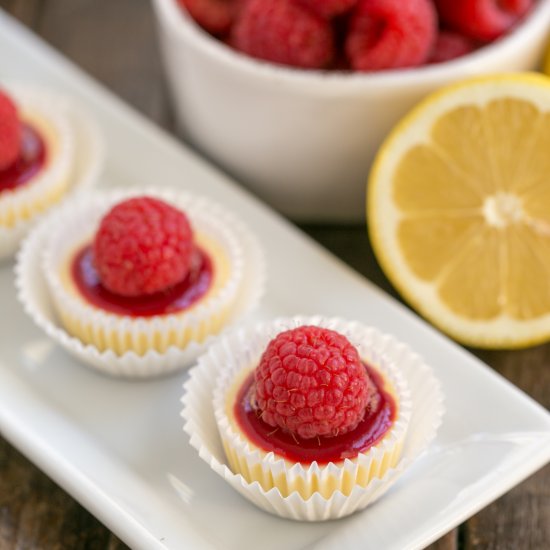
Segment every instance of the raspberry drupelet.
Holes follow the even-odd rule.
[[[304,326],[281,333],[272,340],[263,354],[255,374],[255,403],[263,421],[272,427],[277,427],[306,439],[322,436],[328,437],[342,435],[355,429],[362,419],[369,399],[370,381],[357,351],[345,336],[328,329],[312,326]]]
[[[226,33],[230,28],[232,24],[239,5],[243,0],[178,0],[181,5],[185,7],[194,20],[203,28],[209,32],[215,35]]]
[[[121,296],[143,296],[163,291],[182,281],[188,273],[193,250],[193,233],[187,217],[184,213],[161,200],[150,197],[137,197],[119,203],[103,218],[93,244],[94,262],[102,283],[109,291]]]
[[[297,0],[298,2],[311,10],[321,16],[328,19],[350,12],[359,0]]]
[[[429,60],[430,63],[440,63],[459,58],[470,53],[476,49],[476,44],[472,39],[457,33],[449,31],[440,31],[437,38]]]

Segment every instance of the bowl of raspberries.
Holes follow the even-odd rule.
[[[358,221],[364,217],[365,184],[373,158],[387,133],[425,95],[443,86],[474,75],[535,69],[541,61],[550,31],[550,0],[154,0],[163,55],[182,133],[192,145],[284,214],[301,221]]]

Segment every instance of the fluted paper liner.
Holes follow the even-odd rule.
[[[435,436],[443,415],[442,393],[438,382],[419,356],[390,336],[358,323],[320,317],[296,317],[263,324],[253,329],[239,331],[218,341],[199,361],[198,365],[190,371],[190,379],[185,385],[182,416],[186,420],[184,429],[191,437],[191,444],[211,467],[245,497],[264,510],[291,519],[313,521],[340,518],[366,507],[388,490],[412,461],[417,458]],[[232,434],[220,404],[222,382],[243,367],[247,369],[255,364],[269,340],[279,332],[306,324],[324,326],[345,334],[359,349],[361,356],[381,372],[395,385],[395,391],[403,417],[396,420],[403,425],[396,427],[394,437],[382,441],[364,457],[324,466],[313,464],[308,469],[299,464],[293,465],[268,453],[263,457],[256,451],[251,451],[238,434]],[[232,470],[223,447],[239,456],[244,468],[257,468],[257,481],[250,482],[241,474]],[[264,482],[282,476],[288,480],[288,487],[265,489]],[[371,460],[373,469],[367,479],[360,473],[361,467]],[[322,491],[306,492],[309,480],[313,480]],[[404,383],[394,376],[397,370],[404,379]],[[393,465],[393,454],[397,451],[400,455]],[[294,486],[299,489],[287,494],[286,490]],[[346,480],[339,487],[336,480]]]
[[[19,298],[25,310],[39,327],[80,361],[110,375],[129,377],[148,377],[162,375],[189,366],[213,341],[215,334],[205,333],[206,319],[220,329],[248,313],[256,306],[263,292],[265,280],[265,268],[263,256],[259,243],[246,227],[218,205],[206,199],[173,190],[134,189],[82,194],[70,200],[44,219],[32,232],[23,245],[16,264],[16,282]],[[209,230],[211,224],[218,229],[224,226],[224,241],[235,241],[235,250],[231,256],[237,274],[218,294],[207,299],[190,314],[167,315],[162,318],[135,319],[129,318],[110,319],[113,315],[99,311],[87,314],[80,304],[75,306],[54,274],[50,273],[50,285],[44,272],[44,265],[49,263],[48,272],[53,269],[55,253],[47,252],[51,236],[56,234],[57,228],[79,217],[79,212],[84,209],[98,220],[104,211],[117,202],[138,195],[155,196],[185,209],[190,215],[191,223],[209,221],[205,225]],[[159,351],[157,343],[142,353],[131,350],[119,354],[113,349],[102,350],[68,333],[57,313],[58,307],[70,309],[74,306],[78,315],[83,315],[82,322],[92,322],[101,330],[133,331],[147,339],[153,340],[152,333],[169,329],[182,334],[183,345],[170,345]],[[220,318],[217,308],[225,308],[225,325],[216,326]],[[201,339],[188,338],[190,334],[201,334]],[[72,236],[76,242],[76,230]]]
[[[13,255],[21,241],[44,211],[56,203],[68,193],[90,187],[96,180],[102,167],[103,155],[103,148],[97,127],[85,112],[68,99],[40,89],[32,89],[18,84],[5,86],[14,97],[25,119],[31,120],[38,129],[51,135],[56,143],[56,151],[48,166],[30,182],[13,191],[5,192],[0,195],[0,261]]]

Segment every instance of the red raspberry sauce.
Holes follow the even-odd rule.
[[[71,272],[73,280],[83,297],[91,304],[99,308],[116,314],[137,317],[149,317],[157,315],[166,315],[182,311],[188,308],[205,295],[211,286],[213,279],[213,264],[207,253],[197,247],[194,251],[190,271],[184,280],[166,291],[139,297],[128,297],[116,295],[102,286],[99,276],[94,266],[92,249],[90,245],[86,245],[75,255],[71,267]]]
[[[394,398],[383,389],[383,377],[371,367],[365,365],[369,377],[373,385],[368,407],[364,417],[355,430],[339,436],[304,439],[271,426],[262,421],[257,411],[252,405],[251,400],[254,378],[253,371],[246,379],[237,393],[234,409],[234,413],[239,427],[256,446],[267,452],[273,451],[277,455],[292,461],[304,464],[309,464],[315,461],[319,464],[335,463],[347,458],[353,458],[378,443],[390,429],[396,417],[397,407]]]
[[[21,129],[21,147],[20,154],[17,160],[4,170],[0,170],[0,192],[14,189],[25,184],[42,169],[46,162],[47,155],[46,146],[43,139],[37,131],[27,124],[23,123]]]

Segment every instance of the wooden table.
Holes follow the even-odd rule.
[[[174,122],[158,52],[153,16],[148,0],[0,0],[0,5],[120,96],[169,131],[174,131]],[[0,437],[0,549],[118,549],[127,547],[68,495]],[[431,550],[484,549],[505,550],[550,548],[550,466],[548,466],[431,546]],[[550,407],[550,344],[522,351],[473,352],[544,406]],[[353,267],[391,294],[395,293],[375,262],[364,227],[302,226],[304,230]]]

